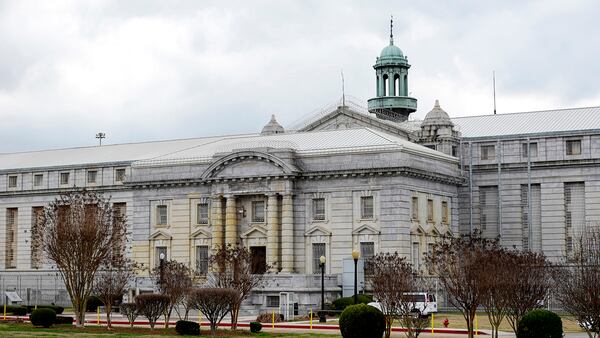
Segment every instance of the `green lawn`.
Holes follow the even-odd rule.
[[[178,335],[173,328],[166,329],[158,328],[152,331],[146,328],[137,328],[115,327],[112,331],[108,331],[103,327],[99,327],[89,326],[81,329],[70,325],[56,325],[49,328],[36,328],[28,323],[0,323],[0,336],[23,337],[42,337],[46,338],[55,337],[109,337],[113,338],[124,337],[163,337],[166,335]],[[320,337],[336,337],[331,335],[314,333],[306,334],[280,333],[268,333],[264,332],[253,334],[246,330],[242,330],[234,332],[227,330],[219,330],[218,335],[220,338],[235,337],[284,337],[297,338]],[[210,336],[210,331],[203,328],[202,332],[202,336]]]

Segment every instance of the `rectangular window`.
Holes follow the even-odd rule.
[[[122,183],[125,179],[125,170],[124,168],[120,168],[115,170],[115,182],[120,183]]]
[[[495,158],[495,145],[483,145],[480,147],[481,153],[481,160],[491,160]]]
[[[569,182],[564,184],[564,199],[565,221],[565,247],[567,255],[571,255],[573,252],[573,238],[584,231],[585,224],[585,187],[584,182]]]
[[[70,173],[66,172],[62,172],[64,173],[60,173],[60,184],[63,185],[68,185],[69,183],[69,179]]]
[[[326,249],[325,243],[313,243],[312,246],[313,273],[315,274],[319,274],[321,273],[320,262],[320,257],[322,256],[326,256],[325,248]]]
[[[156,208],[156,225],[167,225],[168,223],[168,209],[167,205],[157,205]]]
[[[43,174],[35,174],[34,177],[34,187],[38,187],[42,186],[43,182]]]
[[[5,266],[7,269],[12,268],[16,268],[17,246],[17,240],[18,208],[6,208],[6,231],[5,262]]]
[[[480,213],[480,228],[485,238],[493,238],[499,235],[498,227],[499,219],[498,186],[481,186],[479,191]]]
[[[325,199],[323,198],[316,198],[312,200],[313,221],[314,220],[325,220]]]
[[[200,203],[198,204],[197,205],[197,224],[208,224],[209,214],[209,207],[208,203]]]
[[[278,296],[266,296],[266,306],[268,307],[275,308],[279,307],[280,303],[280,297]]]
[[[448,224],[449,222],[449,213],[448,202],[446,201],[442,201],[441,205],[442,207],[442,223],[444,224]]]
[[[413,242],[412,245],[412,263],[413,267],[415,270],[419,270],[420,268],[420,252],[419,243],[417,242]]]
[[[371,260],[374,256],[374,243],[372,242],[361,242],[360,245],[360,254],[363,259],[364,263],[364,271],[365,275],[369,276],[373,274],[372,268],[372,264]]]
[[[427,202],[427,221],[430,222],[434,222],[434,202],[432,199],[428,199]]]
[[[12,175],[8,177],[8,188],[16,188],[17,186],[18,176],[14,175]]]
[[[165,246],[159,246],[155,247],[155,265],[156,267],[160,267],[161,255],[162,253],[163,259],[164,263],[165,262],[168,260],[167,253],[167,247]]]
[[[529,250],[539,252],[541,251],[541,240],[542,236],[541,229],[541,188],[540,184],[531,184],[531,198],[529,198],[529,189],[527,184],[523,184],[521,187],[521,214],[522,236],[522,246],[523,250]]]
[[[255,246],[250,248],[251,260],[251,268],[252,274],[264,274],[266,271],[266,246]]]
[[[522,156],[523,158],[527,158],[529,153],[531,158],[539,156],[538,155],[538,146],[537,142],[530,142],[529,145],[529,152],[528,150],[527,143],[523,143],[522,146]]]
[[[418,220],[419,218],[418,197],[412,197],[412,220]]]
[[[209,250],[208,246],[204,245],[200,245],[202,246],[196,246],[196,270],[197,274],[204,275],[208,273],[209,256],[208,255]]]
[[[41,234],[40,232],[43,220],[44,207],[33,207],[32,210],[31,235],[31,268],[38,269],[42,267],[42,245],[40,236]]]
[[[581,140],[567,140],[566,143],[566,155],[580,155],[581,153]]]
[[[94,184],[96,183],[97,175],[97,171],[93,170],[94,171],[88,171],[87,174],[87,183],[90,184]]]
[[[373,219],[374,215],[373,204],[373,196],[364,196],[362,197],[361,198],[361,219]]]
[[[265,220],[265,202],[263,201],[253,201],[252,204],[252,222],[264,222]]]

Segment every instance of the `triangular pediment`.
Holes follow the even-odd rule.
[[[352,231],[353,235],[369,234],[374,235],[379,235],[380,233],[380,231],[374,227],[370,225],[364,224]]]
[[[172,239],[172,238],[171,234],[163,230],[159,229],[160,230],[155,230],[154,232],[150,234],[149,239],[154,240],[168,240]]]
[[[204,229],[197,229],[189,235],[192,238],[201,238],[210,239],[212,238],[212,234],[208,231]]]
[[[247,238],[258,237],[266,237],[267,235],[267,230],[263,227],[258,225],[254,225],[246,231],[241,234],[241,237],[245,239]]]
[[[317,226],[314,226],[305,232],[305,236],[330,236],[332,235],[331,231],[320,225],[315,225]]]
[[[417,223],[413,223],[411,226],[411,234],[420,234],[418,235],[426,234],[427,232],[421,225]]]

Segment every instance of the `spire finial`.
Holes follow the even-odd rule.
[[[393,15],[391,15],[390,24],[390,44],[393,45]]]

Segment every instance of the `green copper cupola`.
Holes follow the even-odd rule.
[[[416,111],[417,107],[417,99],[408,96],[408,70],[410,66],[407,59],[400,48],[394,45],[393,36],[393,19],[390,22],[390,44],[384,48],[373,67],[376,71],[376,97],[368,100],[368,106],[369,112],[375,114],[379,118],[399,122],[407,120],[410,113]]]

